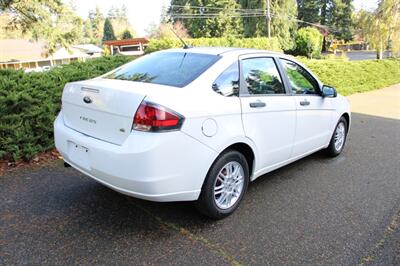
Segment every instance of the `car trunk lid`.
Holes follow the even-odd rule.
[[[63,92],[62,101],[62,111],[65,125],[86,135],[119,145],[121,145],[131,132],[134,115],[140,104],[146,95],[147,88],[149,84],[119,80],[99,79],[86,80],[88,81],[76,82],[67,84]]]

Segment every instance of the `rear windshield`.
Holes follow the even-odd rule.
[[[161,52],[147,55],[133,61],[105,77],[105,78],[127,80],[150,83],[180,87],[184,87],[195,79],[218,60],[220,57],[216,55],[178,52]]]

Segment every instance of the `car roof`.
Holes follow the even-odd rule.
[[[175,48],[166,50],[166,51],[171,52],[183,52],[198,53],[216,55],[220,55],[225,56],[227,55],[232,56],[232,55],[236,56],[248,54],[261,53],[266,54],[281,55],[285,55],[283,54],[272,51],[255,49],[247,48],[225,47],[191,47],[187,48]]]

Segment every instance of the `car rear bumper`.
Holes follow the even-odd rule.
[[[154,201],[185,201],[196,200],[200,193],[203,182],[209,168],[217,155],[215,151],[191,137],[180,131],[161,133],[149,133],[134,131],[129,135],[122,145],[115,145],[83,134],[66,126],[60,113],[54,124],[55,144],[65,161],[78,170],[97,181],[121,193],[143,199]]]

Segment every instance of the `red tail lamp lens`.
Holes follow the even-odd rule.
[[[177,113],[162,106],[155,104],[143,101],[140,105],[135,114],[132,128],[135,130],[151,132],[158,132],[176,130],[180,129],[184,119],[184,117]]]

